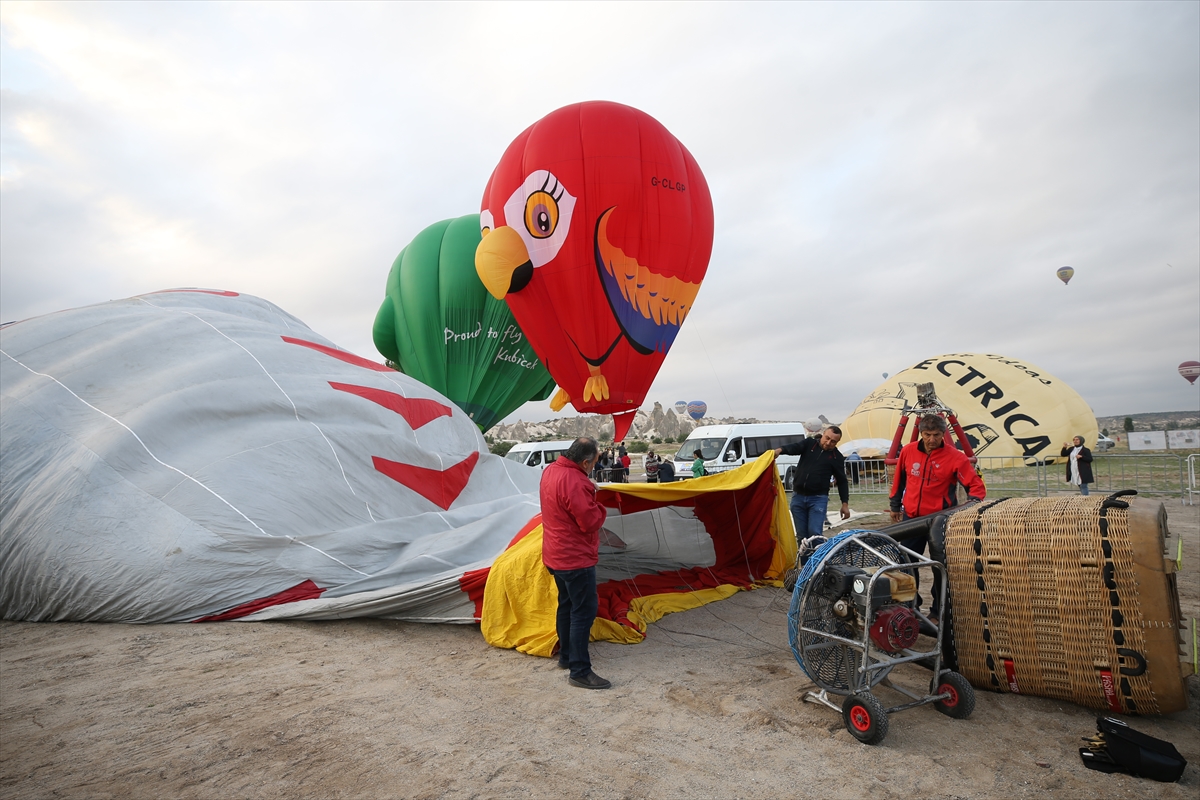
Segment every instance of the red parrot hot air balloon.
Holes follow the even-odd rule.
[[[556,411],[569,402],[580,412],[614,414],[615,440],[622,440],[693,303],[710,259],[713,234],[712,202],[705,178],[688,150],[656,120],[637,109],[610,102],[585,102],[554,111],[520,134],[507,149],[485,188],[481,212],[482,239],[476,253],[476,269],[491,294],[505,299],[529,341],[560,388],[550,404]]]

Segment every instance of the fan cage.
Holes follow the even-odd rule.
[[[838,641],[830,636],[858,641],[863,634],[839,619],[832,612],[832,600],[808,590],[814,580],[827,565],[842,565],[870,569],[907,563],[908,559],[902,547],[889,537],[872,531],[859,529],[838,534],[819,547],[807,561],[797,577],[788,613],[789,642],[794,656],[802,670],[821,688],[839,693],[855,692],[863,688],[859,672],[865,648]],[[891,667],[886,666],[869,671],[869,686],[874,686],[887,677]],[[872,665],[881,663],[879,659],[869,656]]]

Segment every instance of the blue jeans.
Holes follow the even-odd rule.
[[[803,495],[796,493],[791,497],[790,508],[794,522],[798,541],[811,536],[819,536],[823,534],[829,500],[828,495]]]
[[[1080,494],[1083,496],[1088,496],[1089,494],[1088,483],[1080,483]]]
[[[589,648],[590,631],[598,610],[598,599],[595,566],[573,570],[548,570],[554,578],[558,591],[558,603],[556,619],[556,629],[560,644],[559,661],[569,664],[571,678],[584,679],[591,671]]]

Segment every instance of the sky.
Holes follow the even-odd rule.
[[[705,399],[711,416],[841,420],[888,374],[944,352],[987,352],[1019,359],[1070,384],[1100,416],[1200,408],[1200,383],[1190,387],[1176,372],[1179,362],[1200,359],[1200,2],[1100,3],[348,3],[5,3],[0,13],[0,322],[176,287],[197,286],[247,292],[275,303],[345,349],[377,359],[370,332],[393,258],[432,222],[478,211],[488,177],[512,138],[553,109],[584,100],[610,100],[637,107],[661,121],[695,156],[712,190],[715,219],[713,255],[698,298],[643,405]],[[507,421],[555,419],[544,402],[522,406]],[[1066,264],[1077,271],[1067,287],[1054,276]]]

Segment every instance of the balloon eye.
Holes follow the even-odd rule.
[[[553,234],[557,224],[559,215],[558,203],[548,192],[539,190],[530,195],[526,201],[525,212],[525,224],[529,233],[536,238],[547,238]]]

